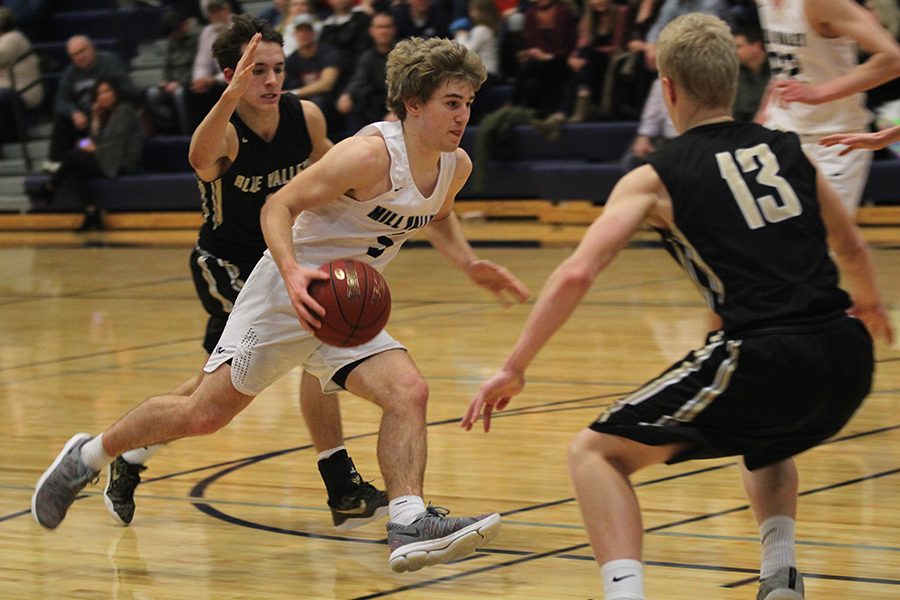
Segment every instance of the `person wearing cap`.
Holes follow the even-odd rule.
[[[322,110],[325,115],[329,130],[333,131],[336,115],[335,106],[341,69],[341,60],[339,52],[331,44],[317,42],[314,28],[315,20],[311,15],[301,14],[295,18],[293,35],[298,49],[286,58],[285,67],[286,79],[285,88],[301,98],[312,101]]]

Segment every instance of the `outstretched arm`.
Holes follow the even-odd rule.
[[[479,259],[465,237],[458,219],[453,209],[455,196],[464,184],[472,170],[472,164],[465,151],[457,150],[457,165],[453,183],[442,208],[438,215],[424,228],[424,232],[435,249],[469,277],[474,283],[491,291],[505,307],[516,301],[523,302],[531,295],[528,288],[507,269],[490,261]]]
[[[646,165],[629,173],[616,185],[600,217],[591,225],[574,253],[557,267],[547,281],[532,311],[514,348],[499,371],[483,385],[471,402],[460,426],[469,431],[483,413],[485,431],[489,430],[492,411],[503,409],[514,395],[518,394],[524,388],[524,372],[539,351],[568,319],[601,271],[610,263],[657,205],[662,184],[653,168]]]
[[[889,145],[900,140],[900,124],[893,127],[872,133],[836,134],[823,137],[819,143],[824,146],[844,145],[848,146],[842,150],[838,155],[844,155],[850,152],[854,149],[863,149],[876,150],[884,148]]]

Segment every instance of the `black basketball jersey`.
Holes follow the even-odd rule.
[[[202,201],[203,223],[199,235],[198,246],[219,258],[240,263],[249,261],[255,263],[267,248],[260,225],[260,211],[267,197],[289,181],[299,171],[311,153],[312,145],[299,99],[291,94],[283,94],[279,102],[279,125],[271,142],[266,142],[247,126],[236,113],[230,119],[237,132],[239,149],[236,159],[218,179],[210,182],[198,181]]]
[[[726,332],[744,332],[757,328],[775,326],[799,326],[839,315],[850,306],[849,296],[838,287],[838,272],[830,258],[818,201],[815,170],[802,151],[797,134],[773,131],[753,123],[728,122],[699,126],[672,140],[648,159],[665,184],[672,201],[675,227],[673,231],[661,232],[670,253],[698,286],[712,309],[723,318]]]

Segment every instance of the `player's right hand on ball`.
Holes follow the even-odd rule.
[[[291,303],[298,317],[301,327],[305,330],[314,334],[316,329],[322,325],[319,318],[325,315],[325,309],[309,295],[308,288],[311,282],[315,280],[328,280],[330,275],[319,269],[310,269],[298,266],[282,274]]]

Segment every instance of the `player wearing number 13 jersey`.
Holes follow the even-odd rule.
[[[731,112],[738,70],[735,43],[727,25],[715,17],[695,13],[676,18],[663,29],[659,39],[658,68],[667,108],[680,135],[617,184],[600,217],[592,224],[577,248],[550,276],[517,343],[504,364],[472,400],[462,424],[469,429],[483,413],[487,429],[493,411],[504,407],[524,387],[524,371],[553,333],[564,323],[597,277],[644,222],[661,232],[672,254],[704,295],[717,323],[703,345],[604,412],[572,441],[569,452],[571,473],[583,518],[604,580],[606,598],[644,600],[641,546],[643,532],[640,510],[628,477],[652,464],[735,455],[743,456],[745,488],[760,525],[763,555],[759,600],[802,600],[804,587],[795,565],[793,531],[797,500],[797,473],[791,457],[824,441],[842,428],[871,389],[874,360],[871,332],[891,340],[892,331],[877,287],[870,254],[830,186],[805,157],[796,135],[732,121]],[[859,318],[848,316],[850,297],[840,289],[826,238],[854,294],[852,308]]]

